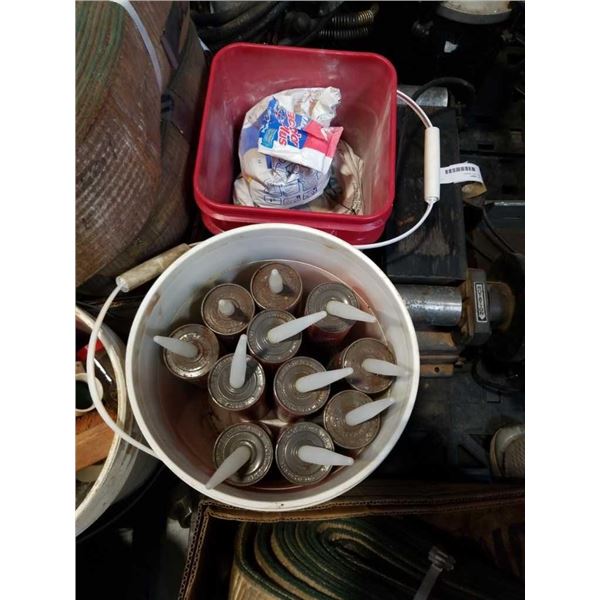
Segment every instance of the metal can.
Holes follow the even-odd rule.
[[[325,372],[325,367],[314,358],[304,357],[295,357],[281,365],[275,375],[273,385],[273,393],[279,419],[289,422],[314,413],[318,411],[325,405],[330,393],[330,386],[309,392],[301,393],[296,389],[295,384],[299,378],[319,372]]]
[[[302,294],[303,289],[302,280],[297,271],[287,264],[272,262],[259,267],[253,275],[250,284],[250,291],[257,305],[263,309],[271,309],[287,311],[294,314],[299,304]],[[269,284],[269,278],[273,269],[277,269],[283,281],[283,290],[279,293],[274,293]]]
[[[200,324],[187,324],[175,329],[169,336],[193,344],[198,350],[197,358],[189,359],[163,349],[163,359],[167,368],[172,374],[181,379],[202,386],[206,386],[209,371],[219,358],[219,343],[217,338],[211,330]]]
[[[326,477],[333,467],[325,465],[316,465],[302,461],[298,456],[298,451],[301,446],[307,445],[325,448],[334,451],[334,446],[331,436],[319,425],[309,422],[298,422],[281,430],[275,450],[276,463],[282,475],[292,483],[302,485],[309,485],[317,483]]]
[[[274,452],[272,441],[268,430],[260,424],[254,423],[239,423],[229,427],[222,432],[217,439],[213,448],[213,463],[217,469],[226,458],[238,448],[242,446],[248,447],[251,453],[249,460],[239,471],[225,481],[236,486],[248,486],[259,482],[268,472],[273,462]]]
[[[360,308],[359,301],[355,293],[346,285],[336,282],[328,282],[316,286],[309,294],[307,298],[304,311],[306,315],[325,310],[328,302],[334,300],[348,304],[356,308]],[[351,329],[355,322],[331,315],[328,316],[310,327],[307,332],[311,342],[318,344],[336,345],[342,342]]]
[[[249,324],[247,333],[248,339],[248,347],[253,356],[265,366],[273,368],[278,366],[296,355],[302,343],[302,332],[288,339],[278,343],[271,343],[268,339],[268,332],[273,328],[287,322],[294,320],[293,315],[286,311],[274,310],[265,310],[258,313]]]
[[[323,413],[323,426],[331,436],[336,445],[347,450],[357,451],[370,444],[379,432],[381,420],[380,414],[369,420],[356,426],[347,425],[345,421],[346,414],[357,407],[370,403],[372,399],[364,393],[354,390],[345,390],[333,396],[327,404]]]
[[[395,378],[391,376],[387,376],[370,373],[363,369],[362,364],[365,359],[373,358],[395,363],[394,356],[390,349],[382,342],[374,338],[361,338],[348,346],[335,356],[330,363],[330,368],[340,368],[353,367],[354,373],[346,378],[347,383],[355,389],[366,394],[377,394],[389,389]]]
[[[202,301],[201,312],[205,325],[224,340],[229,342],[234,340],[245,331],[255,312],[255,305],[251,294],[243,286],[229,283],[219,285],[209,290]],[[219,300],[226,300],[232,303],[235,308],[234,313],[228,316],[219,311]]]
[[[247,355],[247,363],[246,378],[242,387],[238,389],[231,386],[229,379],[233,354],[221,358],[214,366],[208,377],[208,390],[212,405],[213,413],[224,423],[238,422],[242,420],[259,420],[267,414],[269,409],[265,396],[266,380],[264,369],[253,357]]]

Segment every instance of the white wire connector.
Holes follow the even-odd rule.
[[[409,96],[397,89],[397,97],[410,107],[420,119],[425,127],[424,154],[424,199],[427,205],[424,213],[420,220],[410,229],[395,237],[390,239],[370,244],[356,245],[356,249],[367,250],[379,248],[394,244],[412,235],[425,221],[431,212],[433,204],[439,200],[440,196],[440,135],[439,128],[433,126],[428,116],[418,104]]]
[[[431,205],[440,200],[440,130],[436,127],[429,127],[425,129],[424,148],[424,200]]]

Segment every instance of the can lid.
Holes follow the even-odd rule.
[[[368,358],[374,358],[390,362],[395,362],[394,356],[390,349],[382,342],[374,338],[362,338],[347,346],[341,353],[341,367],[353,367],[354,373],[345,379],[354,389],[369,394],[376,394],[384,391],[389,388],[395,379],[395,377],[376,374],[366,371],[362,366],[363,361]]]
[[[233,354],[229,354],[218,360],[209,374],[208,381],[208,389],[211,399],[219,406],[227,410],[240,411],[251,407],[261,398],[265,390],[266,378],[262,367],[252,356],[247,356],[246,362],[247,366],[245,382],[242,387],[235,389],[230,383],[230,373]]]
[[[305,308],[305,314],[309,314],[321,311],[326,309],[327,303],[333,300],[348,304],[356,308],[360,308],[358,299],[355,293],[347,286],[338,282],[328,282],[316,286],[310,293],[307,298]],[[353,325],[355,321],[347,320],[333,315],[329,315],[314,326],[329,332],[340,332],[350,329]]]
[[[293,415],[300,416],[308,415],[318,411],[323,407],[330,393],[330,386],[309,392],[302,393],[297,390],[295,384],[299,378],[319,372],[326,372],[325,367],[315,359],[301,356],[293,358],[283,364],[276,372],[273,385],[274,393],[277,402]]]
[[[207,292],[202,302],[201,309],[202,317],[207,327],[218,335],[231,336],[239,334],[243,332],[254,315],[255,309],[254,301],[250,293],[240,285],[228,283],[216,286]],[[235,309],[231,315],[227,315],[219,310],[219,300],[227,300],[234,305]]]
[[[333,396],[327,404],[323,413],[323,425],[332,438],[335,444],[343,448],[351,450],[358,450],[372,442],[380,429],[381,419],[379,415],[367,421],[356,426],[348,426],[344,418],[348,412],[362,405],[372,402],[371,398],[365,394],[356,390],[345,390]]]
[[[284,477],[292,483],[306,485],[315,483],[325,478],[331,470],[332,466],[310,464],[299,459],[298,452],[300,447],[306,445],[320,447],[330,450],[334,450],[334,444],[329,434],[317,424],[309,422],[300,422],[283,429],[276,445],[275,456],[278,468]]]
[[[217,469],[225,459],[240,446],[246,446],[250,451],[250,457],[246,464],[236,473],[226,480],[233,485],[245,486],[254,484],[264,477],[272,465],[274,454],[273,445],[269,435],[263,427],[255,423],[241,423],[230,426],[219,435],[213,449],[213,461]]]
[[[168,369],[177,376],[183,378],[195,379],[203,376],[207,374],[216,362],[219,356],[219,343],[214,333],[206,327],[200,324],[186,324],[173,331],[169,336],[192,344],[197,348],[198,354],[195,358],[191,359],[178,355],[163,348],[163,359]]]
[[[302,333],[299,333],[292,337],[278,343],[273,343],[268,340],[268,332],[275,327],[287,322],[294,320],[294,316],[288,312],[277,310],[265,310],[260,312],[253,318],[248,327],[248,346],[251,353],[261,362],[267,364],[280,364],[294,357],[299,350],[302,340]]]
[[[292,309],[299,301],[302,294],[303,287],[301,278],[297,271],[285,263],[271,262],[262,266],[256,271],[252,277],[250,285],[251,292],[258,306],[264,309],[272,309],[288,311]],[[269,283],[269,278],[273,269],[277,269],[283,281],[283,290],[279,293],[272,292]]]

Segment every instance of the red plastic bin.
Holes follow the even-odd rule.
[[[226,46],[215,55],[211,66],[194,172],[194,194],[206,228],[214,233],[253,223],[284,223],[305,225],[331,233],[353,244],[372,243],[380,237],[392,209],[395,187],[396,119],[396,72],[391,63],[380,55],[370,53],[324,50],[237,43]],[[335,86],[341,90],[342,100],[332,124],[344,126],[343,137],[364,161],[363,193],[364,215],[344,215],[283,209],[237,206],[232,201],[233,181],[240,171],[238,152],[239,135],[246,112],[264,97],[289,88]]]

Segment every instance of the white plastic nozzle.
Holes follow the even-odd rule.
[[[350,426],[356,426],[373,418],[391,406],[396,401],[392,398],[385,398],[380,400],[374,401],[360,406],[348,412],[345,416],[346,424]]]
[[[305,393],[320,389],[325,387],[348,376],[353,374],[353,368],[349,367],[340,369],[315,373],[301,377],[295,382],[295,387],[298,392]]]
[[[229,381],[230,385],[235,389],[241,388],[245,382],[247,357],[246,349],[247,345],[247,335],[242,334],[239,339],[232,358]]]
[[[301,446],[298,450],[298,457],[304,462],[312,464],[331,466],[349,466],[353,464],[354,460],[352,457],[346,456],[321,447],[307,446]]]
[[[239,446],[225,459],[210,478],[206,485],[206,489],[212,489],[236,473],[241,467],[247,463],[251,456],[251,451],[249,447],[245,446]]]
[[[233,315],[235,311],[235,307],[234,303],[230,300],[226,299],[219,299],[217,306],[218,312],[225,317],[229,317]]]
[[[362,363],[362,368],[366,371],[373,374],[386,376],[399,377],[406,374],[405,370],[397,364],[382,360],[373,358],[367,358]]]
[[[168,351],[179,356],[190,359],[194,359],[198,356],[199,352],[195,345],[185,341],[176,338],[161,336],[154,336],[153,341]]]
[[[331,315],[345,319],[370,323],[374,323],[377,320],[375,316],[352,306],[339,301],[332,300],[327,303],[326,308],[327,313]]]
[[[283,280],[279,272],[276,268],[273,268],[269,276],[268,282],[271,292],[275,294],[280,294],[283,290],[284,285],[283,284]]]
[[[325,318],[327,315],[327,311],[320,311],[279,325],[270,330],[267,334],[268,341],[272,343],[279,343],[303,331],[312,325]]]
[[[428,204],[432,204],[438,201],[440,197],[440,130],[436,127],[426,127],[424,139],[424,199]]]

